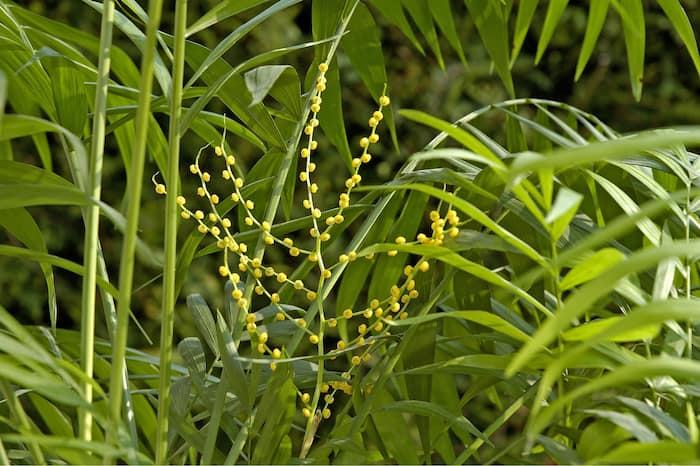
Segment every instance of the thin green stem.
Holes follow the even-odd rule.
[[[319,341],[317,345],[317,352],[319,359],[313,398],[311,404],[311,415],[308,419],[305,428],[305,433],[299,458],[304,459],[310,450],[313,443],[314,437],[322,416],[322,412],[318,411],[318,407],[321,395],[321,390],[324,380],[324,342],[325,316],[323,310],[323,298],[321,293],[319,293],[317,299],[320,322],[318,334]],[[318,287],[319,291],[323,289],[325,279],[321,277]]]
[[[135,120],[135,136],[132,149],[130,173],[127,184],[127,191],[129,198],[127,213],[127,220],[120,264],[119,287],[119,297],[117,311],[117,322],[114,341],[112,345],[112,360],[109,403],[112,427],[108,432],[108,443],[115,443],[122,423],[121,414],[123,392],[122,377],[125,366],[125,360],[131,298],[133,283],[134,257],[136,244],[145,159],[146,144],[150,113],[151,95],[153,80],[153,64],[156,51],[156,40],[162,8],[162,0],[150,0],[149,5],[146,37],[141,66],[141,79],[139,89],[138,109]]]
[[[81,310],[81,367],[86,377],[83,383],[83,396],[88,404],[92,403],[93,395],[92,385],[87,381],[93,377],[94,365],[94,335],[95,325],[96,279],[98,266],[99,230],[99,206],[97,202],[100,198],[106,119],[106,113],[110,67],[110,53],[115,9],[114,0],[105,0],[103,8],[97,74],[88,177],[86,191],[93,200],[86,208],[85,217],[84,267]],[[92,436],[92,415],[90,410],[79,409],[79,439],[89,441]]]
[[[171,400],[170,396],[171,382],[171,365],[173,348],[174,311],[176,300],[175,286],[176,278],[177,231],[179,211],[176,201],[179,183],[180,125],[182,109],[182,93],[185,57],[185,37],[187,14],[187,0],[177,0],[176,4],[174,42],[174,53],[172,71],[172,82],[169,130],[169,149],[168,170],[166,184],[168,188],[166,199],[164,252],[165,256],[163,272],[163,295],[160,344],[160,372],[157,427],[155,451],[156,464],[168,464],[167,456],[168,419]]]

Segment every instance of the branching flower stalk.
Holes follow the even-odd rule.
[[[390,104],[389,98],[383,94],[379,99],[379,106],[368,120],[370,134],[359,141],[361,152],[352,162],[353,171],[344,184],[345,188],[338,198],[338,210],[322,211],[315,198],[319,188],[313,179],[316,166],[313,155],[319,145],[314,136],[321,123],[318,118],[326,85],[327,63],[321,63],[311,101],[311,114],[302,132],[308,138],[299,153],[303,167],[298,176],[305,190],[303,208],[309,211],[311,246],[305,247],[289,237],[279,238],[274,232],[274,225],[255,216],[255,204],[244,195],[244,181],[236,169],[236,157],[226,152],[224,141],[213,149],[215,157],[224,163],[219,177],[231,184],[232,192],[223,198],[209,188],[214,175],[203,167],[204,147],[188,170],[200,180],[196,195],[206,201],[207,211],[189,207],[185,196],[177,196],[176,203],[180,208],[182,218],[194,220],[200,233],[212,235],[224,258],[218,272],[234,285],[231,295],[241,309],[246,311],[244,326],[250,337],[251,349],[275,371],[279,363],[294,355],[272,344],[266,331],[261,330],[266,318],[253,310],[251,300],[244,295],[243,274],[254,283],[253,290],[256,296],[265,297],[278,311],[267,324],[286,320],[294,322],[298,329],[306,333],[309,343],[315,345],[318,358],[317,380],[313,394],[298,391],[302,414],[307,419],[300,457],[305,457],[313,444],[314,435],[321,421],[332,416],[331,408],[340,392],[350,396],[353,391],[352,379],[360,372],[362,364],[370,362],[376,342],[390,334],[388,323],[394,319],[406,319],[409,315],[408,305],[419,296],[415,281],[416,275],[431,270],[426,257],[421,257],[413,264],[405,265],[403,282],[390,286],[385,297],[370,299],[362,309],[346,309],[334,317],[326,317],[321,291],[336,270],[360,258],[356,250],[348,250],[332,260],[326,254],[325,245],[330,239],[334,228],[345,221],[343,213],[350,205],[353,190],[361,183],[360,168],[372,160],[370,147],[379,141],[377,130],[383,118],[382,110]],[[234,222],[228,215],[233,206],[243,211],[243,227],[258,229],[265,247],[281,247],[293,258],[301,257],[315,265],[319,278],[316,287],[312,288],[300,279],[293,279],[273,265],[264,263],[259,257],[250,257],[248,245],[237,238]],[[455,238],[459,233],[457,213],[448,205],[443,218],[439,208],[430,212],[431,234],[419,233],[412,244],[441,246],[447,237]],[[283,306],[279,291],[273,288],[288,286],[318,306],[318,318],[311,321]],[[334,349],[326,350],[325,339],[327,330],[337,327],[339,321],[355,321],[363,319],[356,328],[356,335],[346,340],[341,338]],[[324,358],[329,355],[348,357],[349,367],[339,378],[328,378],[324,370]],[[165,185],[157,182],[154,177],[155,191],[161,195],[167,192]],[[404,236],[399,236],[394,240],[397,245],[410,244]],[[372,391],[371,383],[362,387],[364,394]],[[397,256],[398,250],[391,249],[386,254],[391,257]],[[375,254],[368,254],[365,259],[374,260]]]

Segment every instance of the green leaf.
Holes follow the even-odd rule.
[[[668,376],[681,379],[695,380],[700,374],[700,362],[664,356],[647,359],[618,366],[614,371],[593,379],[559,397],[532,419],[527,431],[528,436],[533,437],[546,428],[561,411],[566,404],[586,395],[604,390],[611,387],[616,387],[649,379],[660,376]]]
[[[625,258],[624,254],[618,250],[613,248],[604,248],[594,253],[579,263],[570,270],[561,281],[559,285],[562,290],[568,290],[587,282],[595,278],[605,271]]]
[[[193,35],[218,23],[228,18],[246,10],[267,2],[272,0],[225,0],[218,3],[199,18],[191,25],[186,30],[186,37]]]
[[[205,341],[213,353],[218,356],[220,348],[217,337],[216,325],[213,318],[212,312],[200,294],[192,294],[187,297],[187,303],[188,309],[197,328]]]
[[[681,38],[689,53],[699,75],[700,73],[700,56],[693,28],[681,3],[677,0],[657,0],[659,4]]]
[[[408,12],[421,33],[422,33],[429,47],[435,55],[440,67],[444,69],[444,61],[440,49],[438,38],[429,8],[427,2],[423,0],[401,0],[404,7]]]
[[[511,53],[511,68],[518,56],[531,24],[531,22],[538,4],[539,0],[521,0],[518,4],[518,10],[516,20],[515,31],[513,41],[513,45]]]
[[[453,48],[457,53],[462,63],[466,65],[466,60],[456,28],[452,12],[453,10],[450,0],[431,0],[427,2],[434,21],[435,21],[445,37]]]
[[[591,56],[606,18],[610,0],[591,0],[589,10],[585,33],[577,63],[574,80],[578,81],[583,71]]]
[[[400,1],[392,0],[370,0],[370,4],[375,8],[380,11],[385,18],[400,29],[403,34],[407,36],[417,50],[424,56],[425,52],[420,42],[415,35],[413,30],[410,25]]]
[[[288,109],[292,115],[296,117],[301,115],[301,90],[299,78],[294,68],[288,65],[267,65],[253,69],[245,74],[245,83],[252,96],[252,100],[251,105],[256,105],[262,102],[265,97],[269,94]]]
[[[193,337],[187,337],[178,343],[178,351],[182,358],[188,370],[193,381],[203,386],[206,372],[206,360],[203,347],[199,338]]]
[[[394,320],[387,323],[393,326],[409,326],[416,325],[435,320],[447,318],[462,319],[471,321],[489,328],[503,334],[511,337],[518,341],[526,342],[531,340],[531,337],[519,329],[493,313],[485,311],[471,310],[458,311],[435,313],[422,316],[410,317],[403,320]]]
[[[550,225],[552,239],[556,241],[561,237],[576,213],[583,199],[582,195],[565,187],[561,187],[558,192],[551,209],[547,214],[545,221]]]
[[[222,380],[229,384],[234,395],[238,397],[241,407],[245,413],[249,413],[251,409],[251,401],[249,395],[249,389],[248,378],[245,373],[238,355],[238,351],[232,339],[231,334],[221,313],[217,311],[217,331],[218,346],[223,364],[224,370],[222,374]]]
[[[692,464],[700,461],[694,445],[681,443],[673,441],[662,441],[651,443],[626,442],[613,450],[589,461],[592,464],[620,464],[663,463]]]
[[[87,204],[87,199],[84,193],[74,187],[56,186],[49,186],[41,184],[12,184],[10,185],[0,185],[0,210],[12,209],[22,207],[42,205],[75,205],[79,206]]]
[[[436,358],[436,345],[437,327],[436,322],[421,325],[420,330],[404,337],[410,339],[401,355],[401,359],[404,368],[408,370],[435,362]],[[430,403],[431,399],[433,379],[433,374],[405,374],[406,393],[411,401],[415,401],[414,407],[423,404],[433,405],[438,410],[449,411],[434,403]],[[421,444],[424,451],[433,451],[432,438],[434,434],[431,430],[430,410],[426,409],[423,413],[414,413],[422,415],[415,420],[416,426],[420,433]]]
[[[78,69],[75,63],[52,50],[48,52],[43,48],[37,53],[44,51],[45,55],[41,60],[42,64],[49,74],[52,84],[54,103],[57,113],[58,123],[74,134],[81,136],[88,120],[88,105],[84,75]]]
[[[618,263],[582,287],[578,289],[566,300],[561,308],[544,322],[533,336],[533,340],[525,344],[517,354],[507,371],[507,375],[512,375],[535,354],[552,342],[557,336],[571,325],[571,321],[589,310],[600,297],[608,295],[620,280],[629,274],[645,270],[670,256],[692,256],[700,253],[700,240],[692,240],[688,242],[665,244],[655,248],[646,249],[633,253],[624,261]]]
[[[375,411],[396,411],[431,417],[439,417],[446,421],[455,432],[459,432],[463,434],[468,434],[478,438],[488,444],[491,444],[490,440],[470,421],[466,417],[459,415],[455,415],[455,413],[436,403],[417,400],[401,400],[385,405],[377,407]]]
[[[26,209],[20,208],[14,208],[0,211],[0,227],[4,227],[7,231],[28,248],[41,253],[49,253],[40,228]],[[48,306],[51,326],[55,331],[58,312],[56,302],[56,295],[53,270],[50,264],[40,263],[41,267],[47,287],[48,299]]]
[[[499,158],[479,140],[468,132],[457,126],[423,112],[415,110],[402,110],[398,113],[404,117],[441,131],[447,134],[468,149],[479,155],[484,157],[492,162],[494,167],[503,167],[505,166]]]
[[[630,82],[635,100],[640,101],[642,94],[645,51],[645,21],[644,8],[641,2],[635,1],[622,1],[613,3],[622,19],[623,32],[627,54]]]
[[[576,327],[563,332],[562,336],[565,341],[584,341],[593,337],[609,328],[614,324],[624,319],[624,317],[615,316],[591,321],[580,325]],[[604,339],[608,341],[623,342],[630,342],[656,338],[660,331],[662,325],[653,323],[642,327],[637,327],[628,331],[618,332]]]
[[[72,272],[81,276],[84,272],[82,265],[76,263],[53,255],[40,253],[24,248],[4,245],[0,245],[0,255],[4,255],[14,257],[36,261],[36,262],[50,264]],[[110,283],[99,277],[96,283],[107,292],[112,295],[118,295],[117,289]]]
[[[568,3],[568,0],[551,0],[549,3],[542,30],[538,43],[536,55],[535,59],[535,63],[538,64],[542,57],[549,43],[560,18]]]
[[[435,198],[443,200],[478,223],[493,231],[493,233],[500,237],[538,264],[545,265],[546,261],[543,257],[528,244],[522,240],[516,235],[506,229],[494,221],[480,209],[473,204],[464,200],[457,196],[434,187],[420,184],[407,184],[403,185],[394,185],[389,188],[393,190],[415,190],[423,192],[430,195]],[[388,189],[385,187],[371,189]],[[398,250],[404,250],[397,247]]]
[[[608,179],[599,175],[591,170],[586,173],[593,178],[610,196],[628,216],[635,213],[639,210],[639,207],[633,199],[619,186]],[[639,221],[637,225],[639,229],[649,241],[652,245],[658,245],[661,240],[661,230],[652,220],[645,218]]]
[[[455,252],[443,247],[424,245],[417,245],[405,244],[401,245],[391,244],[376,244],[358,251],[358,256],[365,256],[373,253],[384,252],[394,249],[400,252],[406,252],[420,256],[424,256],[429,259],[433,258],[471,274],[487,282],[507,290],[520,297],[534,306],[538,309],[546,314],[551,312],[537,300],[521,288],[484,266],[476,263],[465,258]]]
[[[266,391],[259,403],[251,436],[259,431],[259,440],[253,453],[252,462],[256,464],[273,464],[273,460],[276,456],[287,457],[285,442],[284,439],[288,437],[294,418],[296,407],[297,390],[293,382],[293,374],[290,368],[283,367],[289,365],[281,364],[271,378]]]
[[[546,452],[559,464],[581,464],[582,462],[577,453],[569,447],[558,441],[549,437],[540,434],[537,438],[537,442],[541,444]]]
[[[627,431],[608,421],[602,420],[597,420],[590,423],[583,431],[577,444],[577,451],[586,462],[611,450],[623,441],[630,438],[631,434]]]
[[[44,422],[47,426],[49,431],[54,435],[69,437],[74,437],[74,433],[70,418],[60,409],[55,405],[35,393],[27,393],[29,398]]]
[[[39,371],[39,366],[35,365],[31,370],[24,367],[20,362],[9,356],[0,356],[0,376],[5,379],[20,386],[21,387],[35,391],[49,400],[70,406],[88,408],[87,404],[78,394],[74,389],[55,377],[49,370],[43,368]]]
[[[394,397],[385,388],[377,392],[375,388],[372,393],[374,401],[369,418],[376,429],[376,437],[375,442],[382,442],[379,446],[380,450],[385,450],[384,457],[388,456],[394,458],[394,462],[398,464],[419,464],[418,451],[420,451],[420,445],[413,442],[406,442],[406,432],[409,431],[409,420],[399,413],[391,410],[383,410],[383,406],[390,406],[396,402]],[[366,399],[363,403],[369,403]]]
[[[524,173],[535,172],[543,168],[553,168],[557,170],[567,169],[596,162],[623,158],[637,152],[653,148],[669,147],[679,144],[686,144],[690,145],[700,143],[700,127],[687,127],[679,130],[672,129],[654,130],[640,133],[624,138],[595,142],[586,145],[569,148],[556,149],[545,156],[531,152],[519,155],[510,167],[507,175],[510,180],[514,180]]]
[[[623,403],[646,417],[655,423],[659,428],[663,434],[675,440],[687,443],[691,442],[688,428],[669,414],[658,407],[633,398],[622,396],[616,398]]]
[[[348,31],[341,41],[341,45],[353,66],[375,99],[379,98],[387,81],[385,63],[382,46],[379,36],[379,29],[367,7],[359,2],[348,25]]]
[[[501,3],[490,0],[464,0],[467,6],[479,33],[499,76],[504,84],[509,95],[514,98],[515,92],[512,77],[510,73],[509,61],[509,47],[507,19]]]

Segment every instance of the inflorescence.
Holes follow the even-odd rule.
[[[244,195],[245,182],[233,156],[226,151],[224,142],[214,147],[214,154],[224,165],[219,176],[231,184],[230,203],[209,188],[214,175],[203,169],[200,163],[204,147],[188,170],[200,180],[196,195],[208,204],[207,211],[188,207],[188,199],[179,195],[176,201],[183,219],[196,221],[198,232],[212,236],[223,257],[218,273],[233,284],[232,297],[241,309],[247,312],[245,323],[254,354],[269,359],[270,368],[275,371],[278,361],[287,356],[284,349],[271,344],[268,333],[262,330],[265,317],[251,309],[251,304],[245,295],[244,283],[247,276],[254,281],[253,292],[260,297],[265,296],[277,311],[272,320],[293,322],[307,334],[308,341],[319,349],[319,353],[334,356],[347,355],[350,365],[345,372],[317,387],[324,401],[314,405],[311,394],[299,392],[303,415],[309,419],[314,413],[325,419],[331,416],[330,408],[338,392],[352,394],[353,378],[362,364],[371,361],[373,348],[379,337],[390,335],[389,321],[409,318],[409,303],[420,295],[415,283],[417,274],[429,271],[430,265],[425,256],[404,267],[402,283],[392,285],[383,299],[373,298],[360,308],[343,310],[330,319],[320,312],[318,322],[309,322],[283,305],[280,295],[282,287],[287,286],[311,301],[322,299],[321,288],[337,269],[360,258],[357,251],[351,249],[331,259],[323,247],[331,238],[334,228],[345,221],[344,212],[350,206],[353,190],[363,181],[359,170],[373,159],[369,149],[380,140],[377,129],[384,117],[383,109],[391,103],[389,97],[381,95],[377,109],[368,120],[369,134],[359,140],[360,154],[351,160],[352,172],[344,182],[345,190],[339,194],[337,207],[323,212],[316,198],[319,188],[314,179],[316,167],[313,156],[318,146],[315,135],[320,125],[318,116],[323,102],[322,95],[326,89],[328,65],[321,62],[310,102],[310,116],[303,130],[305,142],[299,153],[301,160],[298,178],[305,189],[302,205],[308,211],[312,226],[308,232],[311,246],[303,247],[290,237],[278,237],[272,224],[255,216],[255,203]],[[312,287],[302,280],[291,277],[271,264],[250,255],[248,243],[237,240],[236,216],[226,216],[235,206],[242,210],[243,225],[258,230],[265,245],[283,248],[289,256],[310,261],[318,271],[318,284]],[[414,244],[441,245],[446,237],[457,237],[460,220],[455,211],[448,208],[443,218],[439,209],[430,212],[431,230],[429,234],[419,233],[412,243],[402,236],[395,238],[395,244]],[[354,330],[348,339],[339,339],[335,347],[329,350],[324,346],[323,335],[344,320]],[[156,194],[166,194],[166,186],[154,181]],[[371,391],[372,385],[366,384],[362,388],[365,393]],[[386,254],[395,257],[399,250],[391,249]],[[363,256],[371,261],[375,254]]]

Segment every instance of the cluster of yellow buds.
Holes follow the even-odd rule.
[[[311,225],[308,238],[297,245],[294,239],[277,235],[273,224],[256,216],[254,201],[247,198],[244,178],[234,155],[227,153],[224,134],[221,144],[214,147],[214,155],[224,163],[219,177],[233,186],[229,195],[221,197],[210,189],[213,175],[199,165],[205,148],[201,150],[188,170],[199,178],[198,197],[207,203],[207,208],[190,208],[184,195],[176,197],[182,218],[194,220],[200,233],[212,236],[224,256],[217,272],[234,285],[231,295],[241,309],[246,311],[245,328],[249,334],[253,353],[269,359],[269,367],[275,371],[278,361],[288,357],[285,349],[272,345],[264,321],[270,318],[252,310],[242,282],[253,279],[252,294],[267,298],[277,311],[271,322],[289,320],[306,333],[309,343],[317,348],[320,355],[331,354],[333,359],[343,356],[348,357],[348,367],[339,380],[329,375],[313,394],[298,392],[305,417],[329,418],[336,393],[353,394],[352,380],[372,358],[378,339],[390,334],[390,322],[395,319],[407,319],[411,301],[419,297],[416,281],[416,274],[429,271],[430,265],[424,257],[409,265],[404,265],[404,279],[388,288],[384,299],[369,299],[366,305],[355,310],[346,309],[330,319],[321,311],[317,323],[310,322],[282,303],[282,288],[291,289],[309,301],[318,300],[324,282],[332,277],[333,270],[360,258],[355,250],[347,251],[329,260],[325,246],[330,239],[334,228],[345,221],[344,212],[350,205],[353,191],[363,180],[359,170],[373,159],[369,149],[380,140],[377,130],[384,117],[383,109],[391,104],[388,96],[381,95],[376,109],[368,120],[369,134],[359,140],[360,152],[351,162],[350,176],[344,182],[345,189],[339,194],[336,210],[324,213],[316,198],[319,188],[314,179],[316,168],[313,155],[319,145],[315,135],[320,126],[319,116],[327,83],[328,63],[321,63],[310,99],[310,115],[302,130],[306,138],[300,150],[301,163],[298,178],[305,188],[302,205],[309,213]],[[312,288],[302,280],[286,274],[285,268],[265,263],[260,256],[249,256],[247,244],[239,240],[234,222],[239,216],[226,216],[234,208],[239,209],[241,225],[258,230],[265,246],[276,246],[292,257],[304,257],[318,269],[318,280]],[[430,213],[431,235],[417,234],[414,244],[441,245],[446,237],[457,237],[459,220],[454,210],[448,209],[443,219],[438,209]],[[344,320],[355,328],[348,337],[338,339],[335,349],[328,350],[323,336]],[[166,194],[165,186],[154,181],[157,194]],[[393,239],[398,246],[408,242],[404,236]],[[398,250],[387,250],[387,256],[397,256]],[[372,387],[365,387],[362,392],[368,392]],[[370,261],[375,255],[365,255]]]
[[[430,215],[432,235],[428,236],[422,233],[417,236],[417,241],[421,244],[426,244],[439,246],[442,245],[446,235],[452,238],[456,238],[459,234],[459,230],[458,225],[460,220],[455,210],[448,209],[444,218],[439,214],[441,213],[437,210],[430,211]]]

